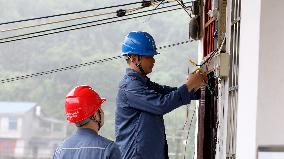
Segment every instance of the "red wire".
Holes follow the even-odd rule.
[[[209,26],[205,28],[204,33],[204,41],[203,45],[204,49],[204,57],[205,57],[209,54],[214,51],[214,36],[215,22],[212,22]],[[210,19],[209,15],[207,14],[211,8],[211,0],[207,0],[205,3],[204,15],[205,23],[206,24]]]

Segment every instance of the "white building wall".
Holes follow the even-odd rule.
[[[8,118],[4,117],[1,117],[0,120],[0,133],[5,131],[8,130]]]
[[[258,87],[259,91],[258,100],[257,123],[257,131],[256,135],[257,145],[284,145],[284,128],[283,124],[284,118],[284,73],[283,69],[284,59],[284,23],[283,19],[284,11],[284,0],[262,0],[261,9],[260,31],[259,72],[259,80]]]
[[[272,145],[270,146],[284,145],[284,128],[283,124],[284,118],[284,104],[283,100],[284,96],[284,76],[283,72],[284,46],[284,23],[283,19],[284,7],[284,1],[280,0],[243,0],[242,4],[240,51],[239,89],[239,99],[237,125],[237,159],[255,159],[257,156],[257,147],[262,146]]]
[[[240,42],[239,65],[239,98],[237,118],[237,134],[236,155],[237,159],[256,159],[256,121],[258,100],[258,85],[259,63],[259,48],[260,14],[261,0],[243,0],[241,3],[241,17]]]
[[[14,155],[16,156],[20,156],[20,157],[24,155],[24,151],[25,141],[23,140],[17,140],[16,147],[15,146],[15,151]]]
[[[9,130],[9,117],[1,117],[0,120],[0,138],[7,138],[5,139],[12,138],[19,138],[23,135],[21,134],[22,128],[22,118],[17,118],[17,130]]]

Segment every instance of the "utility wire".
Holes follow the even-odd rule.
[[[191,18],[192,17],[190,13],[187,11],[187,7],[186,7],[184,2],[182,0],[178,1],[180,0],[176,0],[177,3],[181,6],[182,6],[185,11],[189,16]]]
[[[118,12],[117,11],[113,11],[111,12],[103,13],[91,15],[78,17],[74,18],[72,18],[61,20],[54,21],[38,24],[25,26],[14,28],[2,30],[0,32],[7,32],[19,30],[31,28],[42,26],[54,24],[66,22],[71,21],[84,19],[89,18],[101,16],[113,14]],[[140,9],[142,9],[145,7],[135,7],[137,8],[133,8],[125,10],[126,12],[130,13],[136,11]]]
[[[224,44],[226,39],[226,33],[224,33],[223,39],[221,44],[220,47],[210,53],[210,56],[203,62],[201,63],[203,64],[197,65],[195,66],[203,66],[205,64],[211,59],[215,56],[219,55]]]
[[[219,54],[220,54],[222,48],[225,42],[226,36],[226,35],[225,33],[221,44],[220,47],[210,53],[210,57],[206,59],[203,63],[199,65],[195,64],[197,66],[202,66],[206,63],[213,57],[218,55]],[[191,126],[193,119],[196,113],[196,107],[195,107],[191,120],[189,126],[189,130],[187,131],[186,142],[185,146],[184,147],[184,154],[183,158],[186,159],[186,155],[185,155],[186,153],[188,140]],[[186,116],[187,118],[184,125],[183,130],[184,130],[188,122],[188,109],[187,107],[187,112]],[[194,153],[195,155],[195,152]]]
[[[114,19],[118,19],[120,17],[114,16],[115,17],[101,19],[93,21],[76,24],[70,25],[69,26],[59,27],[51,29],[44,30],[40,31],[34,32],[23,34],[18,35],[9,37],[1,38],[0,40],[4,40],[18,37],[30,35],[41,33],[46,32],[57,30],[64,29],[66,28],[78,26],[92,23],[103,21]],[[133,15],[140,13],[144,13],[142,12],[139,12],[131,14],[128,16]]]
[[[61,27],[45,30],[35,32],[24,34],[8,37],[2,38],[0,40],[4,40],[18,37],[30,35],[46,32],[57,30],[73,27],[87,24],[103,21],[114,19],[118,19],[120,18],[116,16],[114,17],[101,19],[93,21],[81,23],[67,26]],[[138,14],[153,11],[151,10],[146,10],[148,11],[144,11],[133,13],[126,16],[130,16]],[[172,6],[163,7],[158,10],[163,9],[171,7],[177,6],[179,5],[170,5]]]
[[[201,64],[197,64],[197,63],[190,59],[190,63],[195,66],[197,67],[201,67],[207,63],[208,63],[209,59],[210,60],[215,56],[219,55],[221,52],[221,50],[225,42],[226,38],[226,33],[224,33],[224,36],[221,44],[220,47],[212,51],[212,52],[208,54],[209,56],[204,62],[203,60]]]
[[[117,5],[105,7],[92,9],[84,10],[72,12],[67,13],[57,14],[46,16],[34,18],[25,19],[21,20],[12,21],[8,22],[0,23],[0,25],[3,25],[15,23],[24,22],[36,20],[43,19],[51,18],[56,17],[68,15],[82,13],[94,11],[106,9],[115,8],[125,6],[137,4],[142,3],[144,2],[132,2],[134,3],[129,3],[125,4]]]
[[[97,16],[112,14],[117,12],[118,11],[113,11],[113,12],[97,14],[97,15],[84,16],[76,18],[73,18],[62,20],[50,22],[39,24],[27,26],[20,27],[16,28],[1,30],[0,32],[5,32],[12,31],[29,28],[40,26],[42,26],[46,25],[59,23],[69,21],[81,19],[89,18]],[[136,2],[138,3],[142,3],[141,6],[142,7],[131,8],[133,9],[128,9],[129,12],[131,12],[151,6],[156,5],[158,6],[155,9],[162,3],[168,3],[176,1],[174,0],[162,0],[162,1],[157,4],[156,4],[157,2],[148,1]],[[83,11],[68,13],[56,15],[54,16],[61,16],[71,14],[87,12],[96,10],[100,10],[102,8],[97,8],[99,9],[94,9]],[[41,17],[37,18],[22,20],[14,21],[12,22],[0,23],[0,25],[8,23],[19,22],[20,22],[28,20],[41,19],[47,17],[47,18],[51,17],[55,17],[53,16],[44,16],[46,17]],[[131,5],[130,3],[129,5]]]
[[[117,12],[115,11],[112,12],[104,13],[92,15],[79,17],[75,18],[73,18],[62,20],[55,21],[39,24],[26,26],[14,28],[10,29],[2,30],[0,32],[7,32],[19,30],[31,28],[42,26],[53,24],[55,24],[65,22],[76,20],[89,18],[94,17],[105,15],[107,15],[112,14]],[[140,6],[139,8],[141,8]]]
[[[0,30],[0,32],[7,32],[19,30],[31,28],[43,26],[48,25],[61,23],[71,21],[84,19],[88,18],[92,18],[95,17],[108,15],[113,14],[119,12],[117,11],[113,11],[111,12],[103,13],[90,15],[86,16],[81,16],[79,17],[66,19],[54,21],[38,24],[25,26],[24,26],[8,29]],[[127,13],[131,13],[141,9],[146,8],[142,6],[143,7],[139,7],[127,9],[124,10],[126,14]],[[164,1],[163,1],[159,3],[155,9],[162,3],[166,2]],[[174,2],[172,1],[167,1],[168,3],[170,2]],[[152,4],[149,6],[154,5],[156,4]],[[118,14],[117,16],[119,17]]]
[[[40,37],[42,36],[54,34],[64,32],[81,29],[96,26],[112,23],[128,20],[133,19],[140,18],[146,16],[158,14],[168,12],[177,10],[183,8],[174,8],[176,9],[171,9],[163,11],[147,14],[142,15],[134,17],[127,18],[116,20],[106,22],[95,24],[79,27],[68,29],[62,30],[60,29],[68,28],[76,26],[84,25],[86,24],[98,22],[113,19],[117,19],[120,17],[115,17],[98,20],[94,21],[77,24],[68,26],[51,29],[35,32],[14,36],[3,38],[0,39],[0,43],[6,43],[20,40],[33,38],[36,37]],[[146,10],[148,11],[144,11],[131,14],[127,15],[129,16],[138,14],[153,11],[151,10]],[[159,9],[163,9],[175,6],[178,6],[176,5],[171,5],[173,6],[169,6],[161,8]],[[23,36],[27,36],[28,35],[33,35],[35,36],[31,36],[25,37]],[[56,31],[54,30],[59,30],[61,31]],[[51,32],[49,31],[54,31],[56,32]],[[13,39],[11,40],[6,40],[8,39]],[[50,33],[45,33],[46,32],[50,32]],[[43,34],[39,34],[40,33],[44,33]],[[38,34],[38,35],[34,35],[35,34]],[[18,38],[19,37],[21,38]],[[15,38],[17,39],[14,39]]]
[[[68,71],[66,70],[71,70],[79,68],[93,65],[98,64],[99,64],[110,61],[118,59],[120,59],[124,56],[113,56],[115,57],[111,57],[102,59],[89,62],[87,62],[79,64],[63,67],[50,70],[41,72],[35,73],[19,76],[14,77],[0,80],[1,84],[13,82],[15,81],[22,80],[39,76],[45,76],[43,75],[53,74],[59,72]],[[168,45],[166,45],[156,48],[162,50],[163,49],[177,46],[192,42],[194,41],[192,40],[187,40],[185,41],[176,43]]]
[[[182,158],[186,159],[186,153],[188,140],[191,128],[191,127],[193,120],[194,116],[195,118],[196,110],[196,106],[194,110],[195,111],[193,111],[191,120],[189,126],[189,130],[188,128],[186,139],[186,143],[184,147],[184,157]],[[188,120],[188,115],[187,117],[186,124]]]

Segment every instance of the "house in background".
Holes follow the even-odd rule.
[[[22,102],[0,102],[0,159],[20,158],[24,158],[43,159],[52,158],[54,150],[66,135],[66,130],[67,126],[65,121],[61,121],[47,116],[42,112],[40,107],[36,103]]]

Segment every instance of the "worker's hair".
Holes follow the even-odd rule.
[[[130,60],[131,55],[124,55],[125,61],[126,59],[127,64],[130,64],[131,60],[131,58]],[[137,59],[138,57],[138,61],[140,61],[142,59],[142,55],[138,55]],[[134,55],[133,53],[132,55]]]

